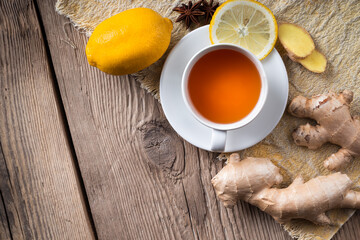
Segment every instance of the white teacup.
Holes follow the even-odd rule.
[[[268,91],[268,80],[266,76],[265,72],[261,63],[256,57],[256,56],[247,50],[239,46],[232,44],[216,44],[205,48],[201,50],[193,56],[187,65],[184,71],[182,78],[182,95],[185,103],[188,109],[199,122],[212,129],[211,144],[211,150],[217,152],[222,152],[225,148],[227,135],[227,131],[243,127],[255,119],[260,112],[263,107],[267,97]],[[189,96],[188,87],[188,82],[190,73],[193,67],[197,61],[210,52],[222,49],[227,49],[234,50],[241,53],[254,63],[259,73],[261,81],[261,86],[260,95],[258,100],[255,106],[249,114],[243,118],[236,122],[227,124],[221,124],[213,122],[203,117],[196,109],[192,103]]]

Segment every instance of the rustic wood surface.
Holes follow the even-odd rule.
[[[40,1],[18,0],[14,1],[0,1],[0,208],[0,239],[120,239],[291,239],[285,231],[269,216],[247,203],[240,203],[232,210],[225,209],[215,196],[210,180],[222,167],[222,163],[216,160],[216,155],[196,148],[183,140],[172,130],[165,118],[159,103],[142,89],[137,82],[128,77],[116,77],[107,75],[88,65],[84,50],[88,39],[73,28],[65,18],[56,14],[54,10],[55,0]],[[358,211],[333,239],[360,239],[360,215]]]
[[[93,234],[85,204],[74,165],[74,161],[64,126],[63,118],[60,110],[59,99],[55,91],[52,76],[52,70],[50,69],[41,30],[33,2],[26,0],[16,0],[12,1],[0,1],[0,140],[1,144],[0,159],[0,197],[1,229],[8,228],[0,233],[1,239],[93,239]]]
[[[5,163],[5,161],[2,150],[1,145],[0,146],[0,222],[0,239],[11,239],[12,237],[12,231],[17,231],[14,229],[15,230],[10,230],[10,219],[7,212],[6,205],[4,204],[6,204],[4,196],[5,196],[7,201],[9,202],[13,202],[13,199],[9,190],[10,190],[9,185],[9,177]],[[17,226],[14,223],[13,226]],[[16,212],[14,211],[12,210],[12,212]]]

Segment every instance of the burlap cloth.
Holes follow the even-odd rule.
[[[316,46],[328,59],[328,65],[325,74],[317,74],[309,72],[300,65],[291,61],[286,55],[284,49],[277,43],[276,48],[280,53],[285,63],[288,72],[290,85],[289,94],[289,99],[300,94],[309,96],[330,90],[339,91],[347,88],[354,91],[354,100],[352,104],[352,112],[360,114],[360,90],[357,86],[360,76],[360,0],[304,1],[284,1],[262,0],[261,2],[272,10],[278,22],[288,22],[295,23],[307,29],[314,39]],[[56,11],[70,18],[72,22],[79,30],[84,30],[89,37],[95,27],[103,20],[126,9],[138,7],[147,7],[159,12],[162,16],[170,18],[174,22],[174,27],[170,47],[164,57],[148,68],[132,76],[140,82],[142,86],[159,99],[159,79],[163,63],[169,51],[183,36],[191,30],[186,30],[183,24],[175,23],[178,13],[172,12],[172,8],[185,1],[157,0],[148,1],[136,0],[57,0]],[[328,144],[315,151],[296,146],[291,137],[291,132],[299,125],[305,123],[309,120],[298,119],[285,113],[277,127],[265,140],[253,147],[241,152],[242,157],[250,156],[261,157],[267,157],[273,160],[276,165],[280,167],[285,180],[283,186],[288,185],[297,174],[302,174],[306,180],[319,175],[326,175],[330,173],[322,167],[323,160],[332,153],[336,152],[339,147]],[[296,220],[283,226],[293,237],[301,239],[330,239],[353,214],[355,210],[345,209],[331,211],[327,213],[335,225],[327,226],[316,226],[309,222],[301,220]],[[354,189],[359,188],[360,159],[355,159],[345,171],[355,183]]]

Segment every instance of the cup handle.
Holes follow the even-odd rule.
[[[227,131],[218,130],[216,129],[212,129],[211,144],[211,151],[216,152],[223,152],[225,149],[226,139],[227,135]]]

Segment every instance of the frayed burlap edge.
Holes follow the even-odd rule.
[[[299,226],[291,224],[288,224],[291,226],[283,225],[282,226],[286,232],[287,231],[291,237],[300,240],[315,240],[313,239],[320,240],[327,240],[323,238],[315,235],[311,233],[305,232]],[[333,235],[330,237],[331,238]]]
[[[291,237],[296,239],[299,240],[326,240],[330,239],[336,234],[338,230],[335,231],[331,231],[327,237],[326,235],[326,238],[321,237],[310,232],[305,232],[303,227],[297,223],[295,222],[290,222],[283,225],[281,226],[285,229],[284,230],[288,232]],[[349,219],[355,212],[355,210],[353,210],[353,212],[349,214]],[[343,223],[342,223],[338,225],[339,230],[342,227]]]

